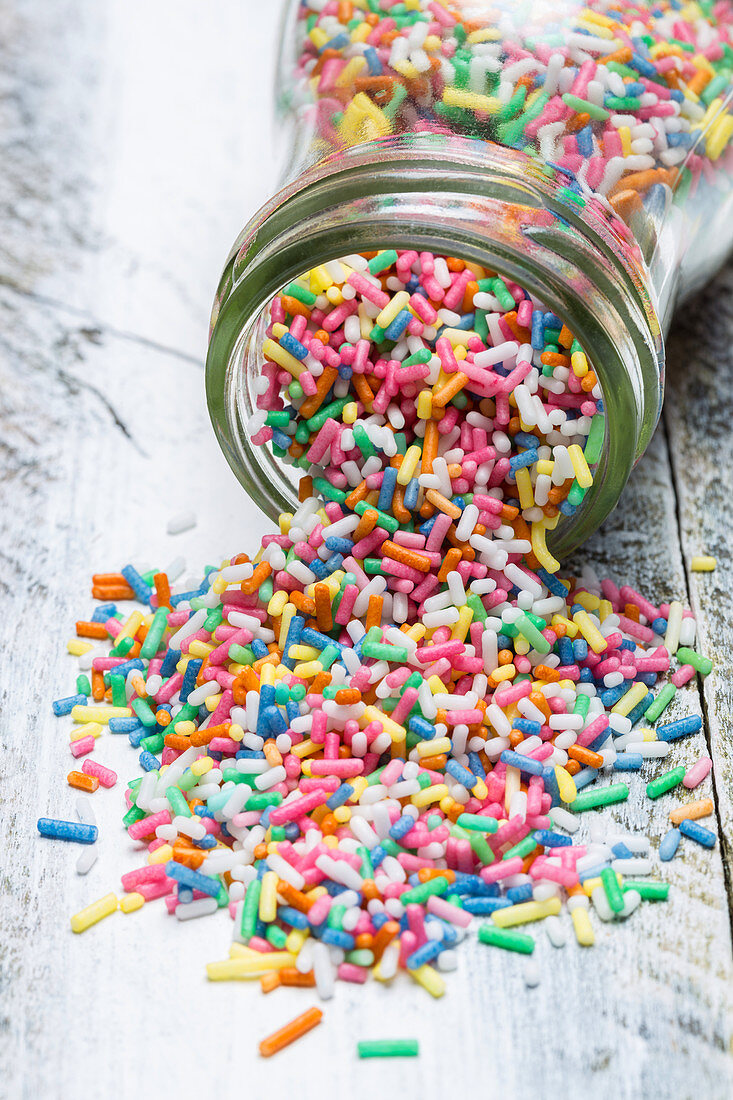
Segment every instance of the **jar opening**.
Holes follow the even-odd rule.
[[[356,168],[320,168],[306,184],[283,193],[253,222],[237,244],[218,295],[207,370],[207,385],[212,418],[229,461],[243,484],[270,516],[293,508],[296,478],[262,448],[251,448],[246,438],[247,415],[254,411],[254,401],[241,382],[242,369],[253,374],[269,306],[282,288],[305,271],[351,252],[393,248],[442,253],[490,268],[542,301],[575,334],[598,373],[608,424],[594,483],[577,512],[552,533],[552,545],[563,555],[584,540],[613,508],[632,465],[651,435],[661,404],[661,337],[650,321],[651,305],[639,301],[639,289],[627,270],[578,219],[550,217],[542,193],[515,174],[508,179],[504,166],[497,179],[487,175],[485,162],[479,172],[421,156],[400,160],[400,172],[382,160],[365,161],[361,150]]]

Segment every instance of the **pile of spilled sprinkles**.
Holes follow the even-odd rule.
[[[93,595],[101,602],[67,647],[81,660],[76,694],[53,704],[56,715],[72,717],[70,785],[89,793],[118,779],[102,761],[106,736],[122,733],[138,753],[141,774],[127,783],[123,826],[140,847],[141,865],[122,876],[123,899],[112,892],[71,918],[78,933],[119,908],[127,913],[159,900],[178,921],[229,911],[234,934],[227,958],[206,965],[209,980],[259,979],[264,992],[283,986],[310,986],[326,1001],[337,982],[391,981],[401,972],[439,998],[461,941],[474,930],[485,945],[531,955],[539,928],[559,948],[571,926],[579,946],[594,944],[594,920],[623,921],[643,902],[666,899],[669,885],[656,878],[647,837],[613,832],[575,843],[583,812],[627,800],[631,784],[646,782],[649,799],[697,787],[711,770],[709,758],[675,768],[675,742],[701,731],[697,714],[670,721],[663,715],[679,688],[712,665],[694,650],[695,620],[678,602],[656,606],[629,586],[561,575],[545,534],[582,504],[603,444],[603,401],[592,366],[566,326],[518,286],[453,258],[387,250],[330,262],[289,285],[272,303],[252,437],[302,469],[299,504],[251,557],[243,552],[207,571],[196,588],[178,591],[174,574],[134,568],[94,576]],[[713,812],[709,798],[676,805],[658,856],[669,861],[682,841],[713,847],[717,835],[699,821]],[[39,820],[42,835],[94,845],[98,834],[85,801],[80,822]],[[314,1009],[267,1042],[266,1055],[319,1022]],[[661,772],[633,777],[655,759]]]

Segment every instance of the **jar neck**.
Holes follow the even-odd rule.
[[[316,166],[276,196],[246,226],[231,252],[215,299],[206,372],[208,405],[216,433],[229,463],[248,492],[271,518],[293,509],[298,496],[289,471],[264,448],[253,448],[246,435],[247,418],[254,410],[254,385],[262,359],[260,352],[268,304],[284,285],[316,265],[346,254],[389,247],[455,255],[496,271],[526,289],[565,322],[589,356],[602,388],[606,420],[605,443],[594,481],[578,511],[558,524],[552,542],[555,554],[564,555],[584,541],[613,509],[633,465],[650,441],[661,409],[663,349],[651,283],[632,239],[619,238],[599,200],[586,201],[545,175],[538,163],[523,153],[465,139],[427,136],[376,141]]]

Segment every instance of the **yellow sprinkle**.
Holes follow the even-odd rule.
[[[402,461],[397,476],[397,484],[404,486],[408,485],[414,475],[417,464],[420,459],[421,453],[420,448],[416,446],[409,446]]]
[[[379,722],[385,731],[389,733],[393,742],[405,741],[406,737],[406,732],[405,727],[396,722],[374,706],[367,706],[359,722],[363,729],[373,721]]]
[[[293,745],[290,750],[292,754],[302,759],[310,755],[312,755],[320,751],[323,746],[313,742],[308,739],[301,742],[297,745]]]
[[[573,617],[575,623],[583,636],[595,653],[599,653],[604,652],[607,648],[607,641],[593,623],[586,611],[578,611]]]
[[[579,906],[574,908],[571,914],[577,941],[580,946],[592,946],[595,942],[595,936],[588,912],[585,908]]]
[[[305,929],[293,929],[288,935],[286,941],[286,947],[288,951],[297,956],[310,934],[309,930]],[[328,840],[337,840],[333,837],[329,837]]]
[[[442,753],[447,753],[451,751],[452,743],[450,739],[446,737],[444,738],[435,738],[431,740],[421,740],[416,746],[417,753],[419,757],[438,755]]]
[[[73,656],[79,657],[92,650],[94,647],[93,643],[76,638],[72,638],[67,643],[67,652]]]
[[[70,920],[71,928],[75,933],[80,933],[117,910],[118,906],[118,899],[114,893],[109,893],[72,916]]]
[[[536,468],[538,475],[543,475],[551,476],[554,468],[554,461],[543,459],[537,461]]]
[[[126,914],[133,912],[139,909],[144,905],[145,901],[144,897],[140,894],[136,892],[132,892],[127,894],[120,900],[119,905],[120,910]]]
[[[266,923],[271,923],[275,921],[277,916],[277,894],[278,876],[276,872],[272,871],[267,871],[263,876],[261,882],[261,890],[259,902],[259,919]]]
[[[469,606],[465,605],[459,611],[459,616],[458,620],[453,626],[451,633],[451,639],[456,639],[462,641],[466,640],[465,639],[473,619],[473,611]]]
[[[511,927],[544,919],[548,916],[559,914],[561,907],[560,898],[555,896],[541,902],[535,900],[516,904],[494,912],[492,916],[494,923],[501,927]]]
[[[532,549],[541,566],[551,573],[555,573],[560,567],[560,563],[549,551],[546,546],[546,534],[547,524],[540,521],[531,523],[531,537]]]
[[[597,611],[602,624],[608,616],[613,613],[613,608],[611,602],[607,600],[600,600]]]
[[[441,330],[440,335],[446,337],[449,341],[454,349],[461,347],[466,347],[469,341],[477,336],[476,332],[472,330],[462,330],[451,328],[445,328]]]
[[[432,414],[432,394],[430,390],[422,390],[419,395],[417,406],[417,414],[419,419],[426,420],[430,419]]]
[[[423,965],[414,970],[407,970],[408,974],[432,996],[435,998],[441,997],[445,991],[445,981],[440,973],[428,964]]]
[[[260,954],[258,958],[250,957],[238,957],[210,963],[206,966],[207,976],[210,981],[233,980],[252,980],[268,970],[276,970],[295,965],[296,955],[288,951],[277,951]]]
[[[196,726],[194,722],[184,720],[177,722],[174,718],[173,725],[177,735],[190,737],[196,729]]]
[[[633,685],[611,709],[611,713],[619,714],[625,716],[629,714],[632,709],[646,697],[648,690],[646,684],[640,682]]]
[[[280,631],[278,641],[279,649],[284,650],[286,640],[291,622],[296,613],[297,608],[291,603],[287,602],[287,593],[282,593],[286,597],[284,601],[277,612],[281,617]],[[276,596],[282,594],[276,592],[267,608],[270,613],[272,603]]]
[[[726,114],[720,117],[711,128],[706,144],[706,152],[708,157],[714,161],[718,159],[727,147],[733,135],[733,116]]]
[[[589,488],[593,483],[593,476],[589,468],[583,452],[581,448],[578,444],[572,444],[568,449],[568,454],[572,463],[576,479],[581,488]]]
[[[551,624],[553,627],[559,625],[564,627],[568,636],[573,640],[579,632],[577,624],[571,620],[564,616],[557,614],[552,616]]]
[[[71,715],[72,721],[82,724],[95,723],[99,723],[103,725],[107,725],[110,718],[123,717],[132,717],[133,713],[131,709],[126,707],[94,707],[78,705],[72,708]]]
[[[491,114],[496,114],[502,108],[499,98],[461,89],[453,86],[447,86],[443,94],[443,102],[448,106]]]
[[[285,590],[275,591],[268,604],[267,613],[272,617],[276,617],[281,616],[288,601],[288,594]]]
[[[74,742],[88,736],[98,738],[102,732],[103,727],[100,723],[92,722],[80,727],[73,728],[70,734],[70,742]]]
[[[312,660],[298,665],[293,669],[293,675],[299,678],[308,679],[312,678],[324,671],[322,666],[317,660]]]
[[[342,824],[346,824],[352,818],[351,810],[345,806],[340,806],[333,811],[333,815],[336,821]]]
[[[189,644],[189,656],[197,658],[205,658],[217,647],[199,640],[195,640]]]
[[[523,510],[532,508],[535,504],[530,472],[527,467],[516,469],[515,474],[516,485],[519,497],[520,507]]]
[[[409,301],[410,296],[407,291],[400,291],[394,295],[388,304],[381,310],[376,319],[376,324],[383,328],[387,328],[396,317],[400,311],[406,307]]]
[[[265,357],[279,365],[294,377],[298,378],[305,368],[303,363],[286,351],[283,347],[273,340],[268,338],[264,341],[262,349]]]
[[[577,592],[574,598],[574,602],[581,605],[586,611],[597,611],[600,606],[600,598],[586,591]]]
[[[172,846],[165,844],[156,849],[147,856],[147,863],[150,865],[154,865],[168,862],[173,856],[173,851]]]
[[[314,647],[305,645],[298,643],[292,643],[288,650],[288,657],[295,660],[311,662],[315,661],[321,651]]]
[[[215,710],[219,703],[221,699],[221,693],[217,693],[216,695],[209,696],[204,700],[204,704],[207,710],[211,713]]]
[[[368,785],[368,781],[366,777],[360,776],[350,781],[350,784],[353,788],[353,793],[347,801],[352,803],[357,804],[361,796]]]
[[[342,420],[344,424],[353,424],[357,418],[358,414],[358,405],[354,402],[349,402],[344,408],[342,412]]]
[[[710,572],[715,570],[717,565],[716,558],[711,556],[696,556],[691,559],[690,567],[692,572]]]
[[[202,757],[195,761],[190,765],[190,769],[193,774],[197,776],[201,776],[207,773],[213,767],[214,763],[213,759],[207,756],[206,757]]]
[[[586,355],[582,351],[578,351],[571,354],[571,366],[576,377],[581,378],[588,374],[589,367]]]
[[[446,784],[437,784],[420,791],[411,797],[412,804],[419,808],[426,806],[438,801],[450,793]]]
[[[507,663],[507,664],[500,666],[491,673],[492,680],[497,683],[507,680],[512,680],[516,674],[516,666],[511,662]]]
[[[555,765],[555,775],[561,800],[566,803],[571,803],[577,798],[577,789],[573,778],[567,770],[563,766]]]

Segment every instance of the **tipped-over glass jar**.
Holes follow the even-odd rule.
[[[572,515],[563,516],[550,535],[555,553],[566,553],[592,533],[615,505],[634,463],[644,451],[657,424],[663,393],[663,339],[674,305],[703,283],[725,259],[733,238],[732,4],[728,2],[576,0],[293,0],[286,7],[279,72],[278,135],[289,151],[283,189],[248,223],[232,249],[215,299],[207,364],[207,396],[214,427],[230,465],[248,492],[271,518],[294,507],[304,460],[290,464],[267,447],[253,447],[246,428],[255,409],[271,301],[291,281],[334,258],[386,248],[457,256],[518,286],[562,320],[584,350],[600,385],[605,421],[604,443],[592,485]],[[486,311],[477,308],[461,326],[481,332]]]

